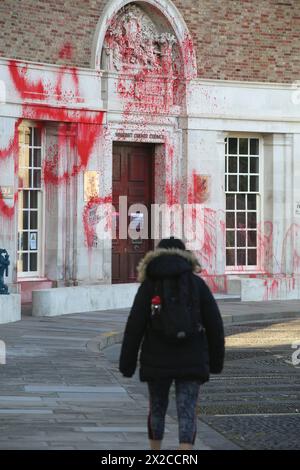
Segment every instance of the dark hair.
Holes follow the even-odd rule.
[[[175,239],[173,236],[167,239],[162,239],[159,243],[157,247],[160,248],[169,249],[174,248],[182,250],[184,250],[186,249],[185,245],[183,241],[179,239]]]

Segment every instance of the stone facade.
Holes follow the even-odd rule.
[[[14,12],[14,1],[0,3],[1,19],[10,17],[11,26],[1,45],[4,58],[0,59],[0,82],[5,92],[0,109],[0,245],[7,249],[11,256],[10,289],[18,291],[17,274],[18,218],[20,178],[20,143],[25,143],[27,126],[36,126],[42,137],[43,231],[39,234],[44,246],[40,278],[30,281],[50,283],[55,287],[112,284],[112,243],[110,238],[96,238],[97,209],[112,202],[113,148],[116,143],[151,144],[154,149],[154,202],[167,205],[200,203],[202,210],[202,246],[196,250],[206,278],[214,292],[241,294],[243,299],[260,300],[300,297],[300,126],[299,121],[300,103],[299,90],[294,82],[299,75],[299,61],[295,55],[300,36],[297,26],[296,1],[274,1],[254,2],[200,2],[156,0],[133,4],[125,0],[98,2],[84,2],[46,2],[22,2],[23,11]],[[230,168],[230,158],[246,165],[249,184],[247,204],[240,215],[237,201],[234,217],[244,219],[232,228],[226,204],[226,187],[230,178],[242,185],[246,178]],[[246,252],[229,240],[228,230],[236,232],[235,241],[249,235],[247,248],[257,253],[257,265],[242,263],[233,270],[228,252],[234,252],[242,260]],[[88,171],[98,177],[98,192],[88,200],[85,196],[85,180]],[[251,237],[253,210],[250,202],[254,192],[257,197],[255,246]],[[229,139],[248,145],[248,151],[228,152]],[[98,289],[85,289],[85,305],[98,305],[90,296]],[[250,189],[258,173],[260,178],[259,189]],[[259,145],[259,169],[254,170],[258,156],[252,144]],[[45,28],[47,22],[55,24],[45,47],[46,36],[53,27]],[[290,66],[282,68],[286,56],[291,58]],[[277,35],[279,25],[285,34]],[[16,43],[10,40],[10,34],[16,37]],[[63,300],[67,293],[59,291]],[[49,302],[54,297],[50,289]]]

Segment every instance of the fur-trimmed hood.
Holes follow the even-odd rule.
[[[167,249],[160,248],[153,251],[148,252],[144,258],[140,262],[137,268],[138,276],[138,281],[141,282],[149,278],[156,278],[168,276],[176,276],[184,272],[190,271],[197,272],[201,272],[201,267],[199,262],[196,257],[192,252],[175,248]]]

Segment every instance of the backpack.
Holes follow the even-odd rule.
[[[151,315],[150,328],[156,333],[162,336],[167,340],[181,342],[198,333],[203,330],[200,318],[200,301],[197,286],[191,273],[184,273],[177,277],[173,277],[156,280],[154,284],[154,290],[151,302]]]

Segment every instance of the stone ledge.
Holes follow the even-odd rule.
[[[274,275],[273,277],[267,278],[249,278],[241,279],[241,301],[261,301],[284,300],[296,300],[300,299],[300,275],[294,276]]]
[[[130,308],[132,304],[139,285],[139,284],[107,284],[103,285],[85,286],[71,287],[55,288],[38,291],[33,291],[32,316],[58,316],[68,314],[83,313],[108,310]]]
[[[21,294],[10,294],[8,295],[0,295],[0,324],[4,324],[12,322],[21,321]]]

